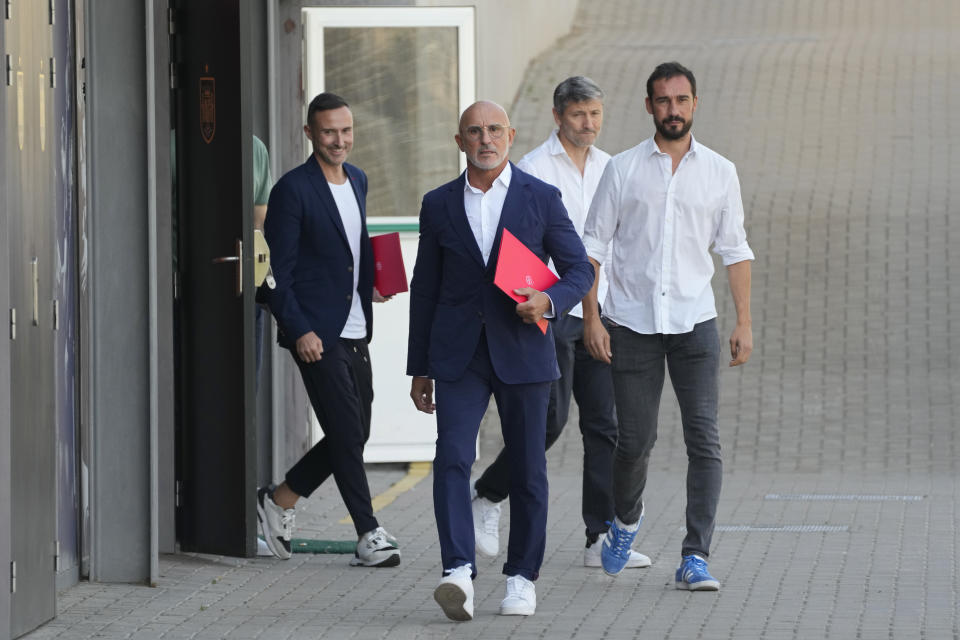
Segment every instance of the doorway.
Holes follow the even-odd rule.
[[[176,26],[173,48],[177,69],[177,86],[174,90],[175,203],[177,427],[176,431],[177,535],[182,550],[251,557],[256,553],[256,523],[255,500],[257,465],[252,209],[251,60],[248,46],[254,3],[249,0],[226,2],[184,0],[174,3]]]

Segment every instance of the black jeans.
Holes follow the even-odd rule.
[[[291,351],[298,366],[313,408],[324,433],[324,437],[299,460],[286,474],[286,483],[298,495],[307,497],[332,474],[359,536],[379,526],[372,509],[370,492],[363,464],[363,451],[370,432],[371,408],[373,399],[372,372],[368,348],[365,341],[342,338],[332,344],[325,344],[322,359],[312,363],[304,363]]]
[[[553,327],[557,356],[561,377],[552,383],[547,415],[545,448],[549,449],[560,436],[568,419],[571,394],[576,400],[580,415],[579,425],[584,445],[582,499],[582,514],[586,529],[586,535],[591,538],[607,530],[606,522],[613,519],[613,456],[617,435],[617,428],[610,366],[592,358],[583,344],[583,322],[581,318],[568,315],[554,322]],[[510,480],[510,461],[503,449],[474,485],[479,495],[495,502],[503,501],[508,495]]]
[[[616,514],[626,524],[636,523],[640,515],[650,456],[656,439],[659,408],[664,379],[664,360],[667,365],[680,408],[683,431],[688,457],[686,522],[687,532],[682,548],[682,555],[695,554],[708,557],[722,481],[722,466],[717,420],[720,347],[715,318],[697,324],[691,332],[682,334],[639,334],[627,328],[608,323],[611,342],[613,378],[619,423],[619,435],[614,464],[614,495]]]

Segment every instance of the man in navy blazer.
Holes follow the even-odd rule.
[[[268,547],[276,556],[289,559],[295,506],[300,497],[309,495],[332,474],[353,521],[359,539],[352,566],[397,566],[401,560],[396,541],[381,527],[373,514],[368,484],[363,465],[363,448],[369,436],[373,390],[368,344],[372,335],[372,299],[384,300],[374,292],[374,261],[365,222],[366,174],[345,161],[353,145],[353,116],[346,102],[332,93],[321,93],[310,103],[305,131],[314,151],[304,164],[283,175],[271,192],[265,228],[276,286],[266,297],[278,326],[278,343],[290,351],[301,373],[311,403],[325,436],[288,471],[280,487],[263,487],[258,492],[258,515]]]
[[[507,158],[515,133],[504,110],[492,102],[478,102],[463,112],[455,139],[467,158],[468,169],[455,180],[426,194],[422,203],[418,254],[411,286],[408,374],[412,376],[411,397],[419,410],[437,414],[438,433],[434,471],[434,500],[444,573],[434,597],[450,619],[470,620],[473,614],[473,577],[477,576],[469,478],[479,426],[492,393],[496,399],[507,453],[511,461],[511,528],[506,562],[507,592],[499,611],[505,615],[532,615],[536,606],[534,586],[544,555],[548,496],[544,447],[546,415],[551,381],[560,377],[551,329],[545,336],[535,324],[539,319],[564,314],[589,291],[594,277],[582,243],[561,202],[559,190],[517,169]],[[501,236],[506,228],[544,262],[552,257],[561,279],[544,292],[529,288],[515,290],[528,301],[517,304],[493,284]],[[436,404],[432,401],[436,380]]]

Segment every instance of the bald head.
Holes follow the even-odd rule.
[[[494,102],[482,100],[474,103],[465,109],[460,118],[459,123],[459,130],[462,134],[466,123],[478,119],[482,119],[488,122],[497,122],[509,126],[509,118],[505,110],[498,104]]]
[[[478,101],[467,108],[460,117],[458,133],[455,137],[458,146],[466,155],[468,164],[476,170],[493,172],[496,176],[508,161],[508,153],[515,135],[515,130],[511,128],[506,111],[499,105],[490,101]]]

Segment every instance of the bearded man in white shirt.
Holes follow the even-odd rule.
[[[553,323],[554,339],[561,378],[552,383],[547,415],[545,448],[549,449],[559,437],[568,419],[571,394],[577,401],[584,447],[582,497],[582,509],[586,538],[584,566],[601,567],[599,538],[608,531],[608,522],[613,521],[613,454],[618,436],[610,365],[591,358],[583,343],[583,313],[579,303],[568,313]],[[602,128],[604,92],[593,80],[582,76],[572,76],[561,82],[553,93],[553,116],[557,127],[542,144],[524,156],[517,166],[522,170],[558,188],[571,221],[581,238],[590,204],[610,155],[593,145]],[[493,557],[499,552],[499,519],[502,501],[508,497],[510,484],[510,463],[505,449],[474,483],[473,513],[477,552]],[[651,560],[643,554],[632,552],[626,567],[648,567]],[[599,276],[599,297],[606,295],[606,277],[602,269]]]
[[[597,273],[613,241],[608,271],[610,283],[601,319],[596,306],[597,283],[584,300],[584,342],[593,357],[611,364],[618,419],[618,442],[614,458],[614,498],[616,517],[604,539],[601,553],[604,572],[616,576],[626,564],[644,512],[643,494],[650,455],[656,438],[657,421],[666,363],[679,404],[688,456],[686,530],[675,580],[677,589],[718,590],[720,583],[709,574],[707,563],[721,486],[722,466],[717,422],[720,349],[711,279],[714,271],[710,250],[720,256],[726,268],[738,319],[729,341],[732,367],[746,363],[753,348],[750,307],[751,260],[755,259],[746,239],[740,187],[734,164],[695,140],[690,132],[697,104],[696,83],[693,73],[675,61],[659,65],[647,81],[646,106],[656,126],[656,135],[611,159],[602,176],[585,225],[584,244]]]

